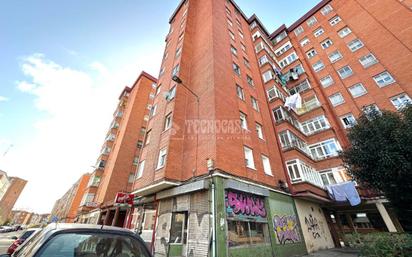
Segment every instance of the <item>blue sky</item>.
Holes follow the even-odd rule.
[[[74,0],[39,0],[17,1],[7,0],[1,3],[0,18],[0,168],[13,176],[18,176],[30,180],[15,207],[40,212],[49,212],[56,199],[61,196],[76,180],[83,173],[91,171],[99,152],[117,100],[117,96],[125,85],[130,85],[143,69],[152,74],[157,76],[164,47],[164,39],[169,29],[168,20],[179,1],[107,0],[90,0],[86,1]],[[248,16],[256,13],[270,33],[284,23],[290,25],[320,1],[318,0],[271,0],[238,0],[237,3]],[[10,145],[14,145],[4,157],[3,154]]]

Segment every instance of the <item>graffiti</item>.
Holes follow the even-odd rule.
[[[320,227],[316,218],[311,215],[313,214],[309,214],[309,218],[307,217],[305,217],[305,224],[306,224],[308,228],[308,232],[313,234],[312,235],[316,240],[316,238],[320,238],[321,236],[319,232],[320,231]]]
[[[233,211],[234,214],[238,215],[242,215],[259,216],[265,218],[267,213],[264,204],[263,198],[244,193],[228,191],[226,194],[226,207],[228,212]]]
[[[282,216],[274,215],[273,220],[274,230],[276,234],[278,242],[281,244],[300,242],[300,236],[299,229],[296,216],[294,215],[286,215]]]

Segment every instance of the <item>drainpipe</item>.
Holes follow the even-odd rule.
[[[211,203],[212,221],[213,221],[212,228],[212,255],[210,256],[214,257],[216,256],[215,251],[216,253],[216,231],[215,227],[216,225],[215,208],[215,185],[213,181],[212,182],[212,195],[211,199],[212,205]]]

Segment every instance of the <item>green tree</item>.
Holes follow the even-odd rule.
[[[358,119],[358,123],[348,132],[348,137],[352,145],[343,151],[341,155],[346,167],[351,175],[359,182],[364,185],[382,192],[394,207],[405,230],[412,231],[412,106],[410,105],[397,112],[383,111],[382,113],[378,112],[373,112],[367,115],[365,114]]]

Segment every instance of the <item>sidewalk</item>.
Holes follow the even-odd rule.
[[[358,251],[354,249],[348,248],[335,248],[333,249],[324,250],[318,251],[307,255],[301,256],[304,257],[357,257],[358,255]]]

